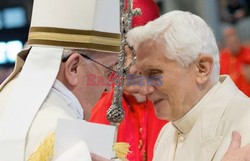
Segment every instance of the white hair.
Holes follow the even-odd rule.
[[[174,60],[183,67],[187,67],[197,59],[199,55],[203,54],[208,55],[212,57],[214,62],[210,80],[214,85],[219,79],[219,72],[220,68],[219,61],[219,52],[213,32],[203,19],[189,12],[179,11],[173,11],[167,13],[163,15],[159,18],[155,20],[150,22],[146,26],[137,27],[128,32],[127,38],[130,45],[134,46],[135,50],[137,50],[138,46],[142,43],[148,40],[153,40],[162,44],[165,46],[166,54],[167,58]]]
[[[70,49],[64,49],[63,52],[63,56],[61,57],[65,58],[69,57],[72,53],[73,51]]]

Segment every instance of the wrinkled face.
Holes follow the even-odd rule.
[[[86,120],[89,116],[92,108],[98,100],[106,88],[110,88],[110,84],[109,84],[107,79],[112,71],[109,70],[96,63],[91,61],[92,60],[87,60],[84,58],[82,58],[84,62],[81,68],[82,68],[82,74],[80,83],[78,87],[79,91],[83,92],[82,93],[81,95],[82,105],[84,108],[85,118]],[[96,61],[110,68],[112,68],[117,62],[117,53],[107,53],[93,52],[90,57]]]
[[[153,102],[155,109],[156,116],[161,119],[165,119],[167,120],[174,121],[180,118],[186,114],[197,102],[196,98],[197,94],[197,88],[195,70],[196,70],[195,65],[191,65],[187,68],[180,67],[175,61],[171,60],[166,57],[166,52],[163,46],[164,45],[160,45],[153,41],[146,41],[139,46],[136,52],[137,56],[136,69],[141,73],[143,77],[147,78],[151,81],[155,82],[148,85],[146,83],[140,87],[140,93],[145,95]]]

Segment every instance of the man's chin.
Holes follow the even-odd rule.
[[[163,101],[154,104],[154,108],[155,112],[157,118],[163,120],[169,120],[171,119],[171,115],[169,105],[165,103],[167,101],[161,100]]]
[[[161,110],[159,110],[155,109],[155,114],[158,119],[163,120],[169,120],[169,114],[167,114]]]

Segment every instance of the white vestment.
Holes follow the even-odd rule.
[[[231,140],[232,131],[237,130],[242,136],[242,146],[250,143],[250,137],[249,133],[250,129],[250,99],[242,93],[234,84],[229,76],[220,76],[220,82],[211,89],[184,117],[174,122],[168,124],[164,126],[159,135],[155,146],[154,161],[221,161],[221,160],[228,148]]]
[[[25,155],[26,161],[29,157],[34,151],[43,141],[45,137],[54,132],[57,124],[57,120],[60,118],[65,119],[83,119],[83,111],[79,102],[76,98],[62,83],[57,80],[56,81],[51,90],[48,96],[44,102],[38,113],[35,118],[28,133],[26,144],[26,151]]]

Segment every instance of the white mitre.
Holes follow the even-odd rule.
[[[61,62],[63,50],[64,48],[75,49],[83,49],[107,52],[120,52],[120,4],[119,0],[34,0],[32,18],[28,42],[31,47],[30,49],[21,51],[18,55],[14,71],[0,87],[0,97],[4,93],[4,89],[13,78],[20,72],[16,84],[8,101],[0,103],[0,109],[4,109],[0,122],[0,160],[9,161],[19,161],[24,160],[24,156],[26,137],[33,120],[42,104],[49,92],[57,76]]]

